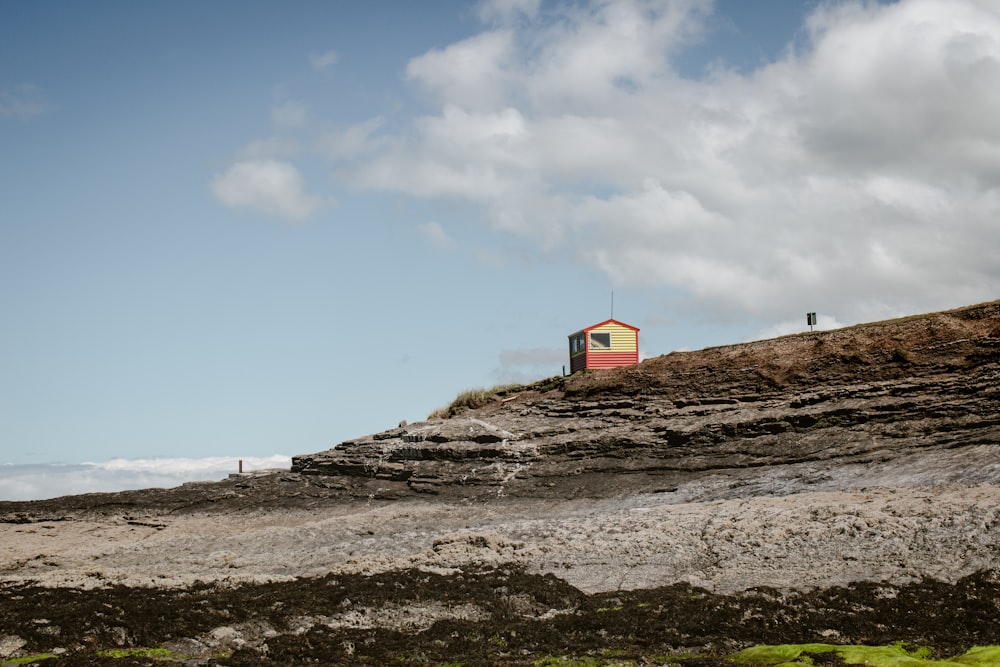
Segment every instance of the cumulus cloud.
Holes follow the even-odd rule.
[[[671,60],[705,34],[707,3],[681,0],[574,3],[539,10],[536,2],[495,1],[481,5],[482,33],[412,59],[406,75],[439,111],[415,119],[405,133],[382,132],[380,148],[341,176],[362,187],[402,192],[415,197],[461,199],[480,205],[483,223],[550,248],[558,244],[620,285],[668,288],[688,295],[683,304],[713,319],[732,313],[778,323],[790,304],[805,303],[847,323],[995,298],[1000,288],[1000,114],[1000,6],[971,0],[904,0],[891,4],[853,2],[821,3],[805,22],[805,40],[789,47],[779,60],[745,73],[718,66],[700,81],[681,78]]]
[[[117,459],[99,463],[31,465],[0,465],[0,500],[34,500],[85,493],[121,491],[131,489],[175,487],[186,482],[219,480],[239,470],[239,459],[231,457],[213,457],[200,459]],[[251,457],[243,459],[243,471],[290,467],[291,458],[283,455],[274,455],[269,457]]]
[[[38,86],[30,84],[23,84],[10,88],[0,88],[0,118],[15,118],[23,120],[41,115],[49,109],[49,105]]]
[[[486,0],[479,5],[480,32],[411,58],[404,75],[430,109],[414,118],[378,117],[343,127],[330,123],[302,145],[263,141],[211,184],[214,194],[228,206],[299,219],[312,215],[321,200],[304,192],[303,178],[286,159],[294,147],[330,160],[334,180],[354,188],[391,192],[432,200],[457,200],[480,213],[468,221],[517,238],[540,253],[556,252],[599,270],[616,286],[663,289],[676,312],[695,311],[704,322],[744,317],[763,329],[779,331],[790,307],[816,311],[845,324],[995,298],[1000,289],[1000,67],[1000,6],[975,0],[900,0],[892,4],[847,0],[819,3],[778,59],[753,69],[728,69],[721,60],[702,78],[684,78],[675,66],[685,49],[711,36],[711,3],[695,0],[592,0],[550,4],[534,0]],[[275,125],[286,129],[306,119],[295,105],[276,109]],[[427,222],[418,232],[444,242],[444,230]],[[314,54],[314,66],[336,60]]]
[[[416,82],[432,96],[458,106],[487,109],[503,102],[509,92],[508,87],[514,74],[510,70],[515,53],[514,32],[505,29],[486,32],[449,46],[444,49],[431,51],[410,61],[406,70],[407,78]]]
[[[303,220],[313,214],[321,204],[320,196],[305,194],[302,176],[296,167],[288,162],[269,159],[256,159],[237,162],[225,172],[214,177],[211,182],[212,192],[219,201],[231,208],[248,210],[293,220]]]

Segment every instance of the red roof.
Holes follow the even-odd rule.
[[[632,330],[638,332],[639,328],[614,319],[609,319],[604,321],[590,326],[581,330],[585,332],[588,332],[592,330],[603,326],[609,324],[615,324]]]

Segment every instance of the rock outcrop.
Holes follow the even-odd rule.
[[[499,397],[492,404],[453,417],[412,424],[342,443],[328,451],[294,457],[292,471],[331,478],[351,493],[390,498],[415,493],[470,497],[492,494],[528,497],[611,497],[644,492],[688,490],[687,499],[873,486],[997,482],[1000,475],[993,448],[1000,442],[1000,301],[932,315],[663,356],[632,367],[559,378]]]

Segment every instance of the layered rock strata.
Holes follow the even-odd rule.
[[[327,451],[293,458],[293,472],[325,476],[351,493],[392,498],[413,493],[471,497],[493,494],[538,497],[608,497],[692,487],[698,480],[709,484],[715,497],[796,492],[805,489],[879,486],[879,478],[909,470],[912,484],[998,482],[1000,474],[992,449],[1000,442],[1000,302],[920,318],[669,355],[645,361],[635,367],[555,379],[544,392],[539,385],[498,397],[491,405],[453,417],[412,424],[343,443]],[[729,494],[719,487],[720,479],[733,483]]]

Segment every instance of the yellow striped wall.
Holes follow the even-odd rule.
[[[608,350],[600,350],[607,352],[637,352],[637,335],[635,331],[614,323],[609,323],[591,330],[589,333],[611,332],[611,348]],[[591,350],[592,353],[596,351]]]

